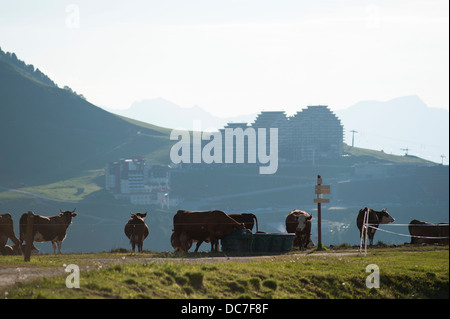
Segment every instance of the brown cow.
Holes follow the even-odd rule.
[[[183,246],[185,251],[187,251],[191,248],[193,243],[196,242],[196,247],[194,251],[195,252],[197,252],[202,243],[205,242],[209,243],[210,241],[209,237],[206,237],[202,240],[195,240],[191,239],[183,238]],[[174,230],[171,236],[171,244],[175,251],[175,252],[179,252],[181,247],[181,240],[180,235],[177,231],[177,234]],[[211,251],[215,250],[216,245],[218,245],[218,241],[214,241],[216,242],[211,242]]]
[[[382,209],[381,211],[377,211],[367,207],[363,207],[359,212],[357,218],[357,226],[360,232],[360,239],[362,234],[363,229],[364,217],[366,211],[369,213],[368,223],[375,227],[376,228],[369,227],[368,228],[367,234],[369,238],[370,245],[373,245],[373,240],[376,230],[380,224],[386,224],[394,222],[395,220],[387,211],[386,209]],[[366,236],[364,236],[364,243],[365,245]]]
[[[20,243],[19,239],[15,236],[13,223],[13,219],[9,213],[5,213],[0,215],[0,252],[2,255],[7,254],[9,254],[9,248],[6,247],[6,244],[9,238],[20,249]]]
[[[258,224],[257,217],[252,213],[244,213],[240,214],[229,214],[229,216],[235,220],[240,223],[244,223],[246,229],[252,230],[254,226],[254,225],[256,221],[256,230],[258,233]]]
[[[147,211],[145,214],[139,213],[133,214],[132,212],[130,218],[125,226],[124,230],[126,235],[130,240],[133,252],[135,251],[135,247],[137,244],[138,252],[142,252],[143,245],[144,239],[148,236],[149,232],[148,226],[146,224],[144,220],[147,215]]]
[[[51,241],[55,255],[56,253],[56,246],[58,246],[58,253],[61,253],[61,245],[67,234],[67,228],[72,224],[72,218],[77,216],[75,209],[72,211],[64,211],[60,210],[60,214],[57,216],[48,217],[35,214],[33,212],[29,212],[22,215],[19,222],[20,241],[21,245],[26,237],[27,231],[28,214],[33,214],[33,222],[32,235],[33,241],[42,242]],[[35,249],[34,244],[30,249]]]
[[[408,226],[411,237],[411,244],[434,244],[449,245],[449,223],[431,223],[420,221],[415,219],[410,222]]]
[[[239,223],[243,223],[245,228],[251,230],[252,230],[256,221],[256,229],[258,233],[258,226],[257,217],[252,213],[242,213],[240,214],[228,214],[228,217],[229,216]],[[218,240],[215,241],[211,241],[211,251],[215,250],[214,249],[218,244]],[[195,241],[197,242],[196,247],[194,251],[197,252],[200,246],[203,242],[204,241]],[[210,238],[206,238],[205,242],[210,242]],[[190,244],[189,245],[189,249],[194,241],[192,239]],[[173,239],[175,241],[178,239],[174,238],[171,238],[171,243]],[[174,245],[171,245],[174,247],[178,244],[174,242]]]
[[[300,210],[295,209],[290,212],[286,218],[286,231],[289,233],[295,233],[295,236],[293,246],[296,247],[298,246],[300,250],[308,248],[312,248],[314,245],[311,238],[312,215]]]
[[[174,227],[171,242],[175,251],[187,252],[191,246],[193,241],[197,241],[196,252],[202,241],[211,242],[211,251],[218,251],[218,241],[226,235],[241,229],[245,229],[244,223],[239,223],[222,211],[217,210],[209,211],[192,211],[178,210],[174,218]]]

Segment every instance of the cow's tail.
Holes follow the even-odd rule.
[[[260,231],[259,230],[258,227],[258,223],[256,215],[254,215],[253,213],[251,214],[255,221],[256,225],[256,232]]]
[[[137,228],[138,225],[133,224],[131,228],[130,244],[133,244],[133,241],[136,245],[137,244],[141,242],[145,239],[143,231],[139,231]]]
[[[135,226],[133,223],[131,226],[130,244],[133,244],[135,241]]]

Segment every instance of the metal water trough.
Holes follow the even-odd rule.
[[[293,247],[294,234],[274,233],[257,233],[253,234],[250,230],[245,229],[243,230],[239,230],[226,236],[222,240],[222,252],[235,252],[239,253],[254,252],[266,252],[279,253],[291,251]]]

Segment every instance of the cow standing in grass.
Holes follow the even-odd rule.
[[[411,237],[411,244],[434,244],[449,245],[449,223],[432,223],[421,221],[415,219],[410,222],[408,227]]]
[[[135,247],[137,244],[138,252],[142,252],[143,248],[143,243],[145,239],[149,233],[149,229],[144,220],[148,214],[138,213],[135,214],[131,213],[131,216],[126,225],[124,230],[126,235],[130,240],[130,243],[132,247],[133,252],[135,251]]]
[[[252,230],[256,222],[256,232],[258,232],[258,224],[257,217],[252,213],[242,213],[240,214],[228,214],[228,215],[239,223],[244,223],[246,229],[251,230]]]
[[[202,242],[211,242],[211,251],[218,251],[219,249],[218,244],[220,239],[229,234],[245,227],[244,223],[239,223],[222,211],[217,210],[207,211],[194,211],[178,210],[173,219],[174,226],[173,233],[171,237],[171,242],[175,251],[188,252],[189,249],[194,241],[197,241],[196,252]]]
[[[72,218],[77,216],[75,209],[72,211],[64,211],[60,210],[60,214],[57,216],[48,217],[35,214],[33,212],[29,212],[22,215],[19,222],[20,240],[21,245],[27,236],[28,222],[28,216],[32,215],[33,224],[32,225],[32,235],[33,241],[42,242],[51,241],[55,255],[56,253],[56,247],[58,247],[58,253],[61,254],[61,245],[67,234],[67,228],[72,224]],[[34,244],[30,249],[35,249]]]
[[[382,209],[381,211],[377,211],[367,207],[363,207],[359,212],[357,218],[357,226],[360,232],[360,239],[363,234],[364,227],[363,225],[364,221],[364,217],[367,212],[368,216],[368,223],[371,226],[366,226],[367,231],[367,235],[369,238],[370,245],[373,245],[373,240],[376,230],[380,224],[386,224],[394,222],[395,220],[387,211],[386,209]],[[366,236],[364,236],[364,245],[366,240]]]
[[[312,215],[300,210],[295,209],[290,212],[286,218],[285,225],[286,223],[286,231],[289,233],[295,233],[293,245],[295,247],[297,247],[301,250],[314,247],[314,243],[312,242],[311,235],[312,219]]]

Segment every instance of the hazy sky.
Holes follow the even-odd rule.
[[[327,104],[332,109],[345,108],[361,100],[376,100],[383,101],[406,95],[417,95],[430,107],[449,108],[449,0],[368,1],[358,0],[215,0],[101,1],[32,1],[0,0],[0,47],[5,51],[15,52],[19,58],[38,67],[61,87],[67,85],[98,106],[113,108],[127,108],[136,100],[161,97],[185,107],[196,105],[218,116],[230,116],[267,110],[283,109],[290,114],[312,104]]]

